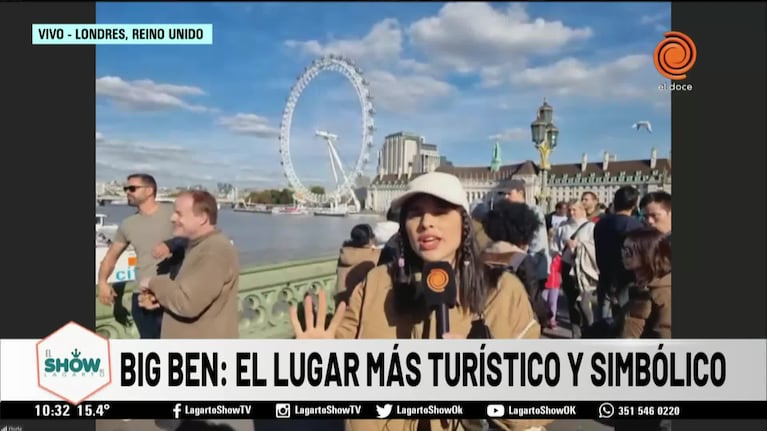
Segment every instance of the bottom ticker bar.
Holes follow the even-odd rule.
[[[340,402],[305,401],[277,402],[231,401],[223,402],[199,401],[168,402],[164,401],[117,401],[85,402],[75,406],[64,402],[4,401],[0,403],[0,417],[7,419],[149,419],[318,419],[348,418],[352,419],[423,418],[500,419],[526,418],[559,419],[678,419],[754,419],[767,418],[767,401],[731,401],[727,402],[675,401],[636,402],[632,401],[601,402],[585,401],[560,402],[542,401],[519,402],[479,401],[447,403],[443,402],[409,402],[391,401],[368,402],[356,401]]]

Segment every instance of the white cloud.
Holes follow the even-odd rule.
[[[440,74],[441,71],[436,68],[431,64],[422,62],[412,59],[400,59],[397,64],[398,67],[402,69],[407,71],[411,71],[419,74],[436,75]]]
[[[128,171],[132,171],[157,167],[170,162],[181,164],[191,160],[192,153],[190,149],[181,146],[120,140],[107,138],[102,134],[96,145],[97,155],[97,161],[109,166],[120,167]]]
[[[267,164],[265,168],[245,165],[242,160],[233,161],[222,157],[225,151],[205,152],[185,146],[162,143],[117,139],[98,133],[100,137],[96,144],[96,179],[103,181],[124,179],[127,175],[137,172],[146,172],[155,176],[162,187],[183,186],[193,184],[209,184],[217,182],[229,182],[242,187],[268,187],[280,185],[284,180],[278,167]]]
[[[571,21],[530,17],[522,5],[492,7],[484,3],[448,3],[432,16],[420,16],[408,21],[386,18],[373,25],[366,34],[345,34],[337,38],[314,36],[315,40],[288,40],[283,45],[294,55],[317,56],[335,54],[348,56],[365,68],[377,109],[375,143],[367,169],[375,170],[376,154],[385,134],[407,129],[427,136],[444,154],[461,164],[486,163],[493,147],[486,139],[525,143],[514,150],[514,159],[536,158],[529,131],[524,122],[532,121],[544,95],[552,98],[553,104],[567,114],[573,107],[601,109],[583,97],[597,99],[597,104],[608,98],[641,100],[644,108],[668,109],[671,97],[656,90],[660,79],[648,56],[621,56],[639,45],[593,54],[608,61],[594,63],[580,58],[580,43],[594,36],[590,26],[576,27]],[[208,136],[194,136],[185,150],[172,145],[122,141],[122,149],[98,145],[114,143],[97,132],[98,172],[129,171],[142,167],[161,174],[164,183],[215,177],[217,181],[277,185],[284,181],[274,138],[279,134],[277,118],[233,111],[212,116],[218,127]],[[340,151],[345,167],[359,153],[360,115],[355,95],[345,81],[336,88],[311,89],[301,97],[291,133],[291,156],[300,178],[308,183],[326,183],[331,177],[325,145],[313,135],[315,129],[329,130],[341,136]],[[201,88],[144,81],[127,82],[120,78],[107,76],[97,80],[99,95],[131,109],[204,111],[208,108],[191,103],[205,92]],[[257,86],[270,91],[274,86],[286,91],[294,81],[268,78]],[[667,21],[655,16],[642,24],[646,30]],[[275,145],[253,145],[253,137],[273,140]],[[635,13],[625,19],[636,27],[642,19]],[[481,151],[466,151],[478,142],[485,146]],[[174,142],[159,135],[160,141]],[[113,129],[99,127],[108,134]],[[217,146],[213,151],[206,143]]]
[[[451,3],[444,5],[436,16],[421,19],[412,24],[407,31],[411,41],[436,62],[453,67],[460,72],[470,72],[486,67],[524,63],[524,57],[532,54],[551,53],[558,52],[568,44],[590,38],[594,32],[589,28],[570,28],[560,21],[547,21],[541,18],[531,19],[520,4],[512,5],[504,11],[499,11],[487,3]]]
[[[644,15],[640,17],[640,24],[645,25],[658,23],[658,22],[667,18],[668,14],[664,12],[663,12],[652,15]]]
[[[359,39],[348,39],[332,40],[324,44],[318,40],[300,41],[290,40],[285,42],[286,46],[298,49],[307,54],[319,56],[333,54],[346,56],[363,65],[373,66],[365,74],[371,86],[375,100],[375,106],[384,110],[409,111],[428,103],[437,98],[444,97],[451,93],[453,87],[447,83],[432,77],[431,73],[435,71],[432,65],[415,60],[401,58],[403,47],[403,32],[397,20],[392,18],[387,18],[375,24],[367,35]],[[394,73],[395,67],[406,73]]]
[[[104,138],[103,134],[100,132],[96,131],[95,136],[96,143],[97,142],[102,141]]]
[[[436,99],[449,96],[454,89],[450,84],[425,75],[412,75],[398,76],[390,72],[377,70],[367,74],[375,100],[375,106],[390,110],[401,112],[411,112],[417,108],[426,105]]]
[[[180,109],[197,112],[203,112],[211,110],[204,106],[188,102],[184,98],[190,96],[201,96],[206,93],[199,87],[157,83],[149,80],[126,81],[116,76],[105,76],[96,79],[96,94],[109,99],[122,108],[134,111],[162,111]]]
[[[639,23],[642,25],[652,26],[655,31],[661,32],[665,32],[671,30],[668,28],[669,18],[669,14],[665,12],[655,14],[651,15],[644,15],[640,17]]]
[[[289,40],[285,42],[286,47],[299,49],[304,53],[316,56],[322,56],[331,54],[344,55],[363,63],[375,63],[388,62],[398,59],[402,51],[403,34],[398,21],[392,18],[387,18],[375,24],[369,33],[361,39],[346,39],[332,40],[324,44],[316,40],[303,41]]]
[[[531,132],[529,129],[517,128],[512,128],[497,134],[492,135],[488,138],[493,141],[507,142],[511,142],[528,141],[531,139]]]
[[[563,96],[582,96],[595,99],[614,98],[625,98],[640,99],[652,96],[657,88],[645,79],[638,80],[631,78],[640,76],[645,72],[652,72],[652,58],[648,55],[627,55],[616,60],[594,65],[590,65],[578,59],[569,57],[545,66],[529,68],[512,75],[511,82],[517,86],[529,88],[537,88],[552,94]]]
[[[248,113],[239,113],[235,115],[226,117],[219,118],[219,124],[225,127],[235,133],[253,136],[260,138],[273,138],[279,136],[279,129],[271,125],[268,119],[256,114]]]

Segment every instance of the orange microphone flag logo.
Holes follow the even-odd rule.
[[[428,288],[433,291],[439,293],[444,292],[449,280],[449,276],[445,270],[437,268],[430,271],[426,279],[426,283]]]
[[[664,34],[664,38],[656,47],[654,53],[654,63],[656,68],[660,74],[669,79],[675,81],[686,79],[687,75],[694,65],[697,59],[697,49],[695,44],[689,36],[681,32],[675,31],[671,31]]]

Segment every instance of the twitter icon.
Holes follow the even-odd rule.
[[[381,419],[386,418],[391,414],[392,408],[392,404],[386,404],[382,406],[380,406],[376,405],[376,409],[378,418]]]

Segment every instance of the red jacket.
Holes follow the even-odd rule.
[[[545,284],[545,288],[559,288],[561,285],[561,255],[557,254],[552,260],[548,277]]]

